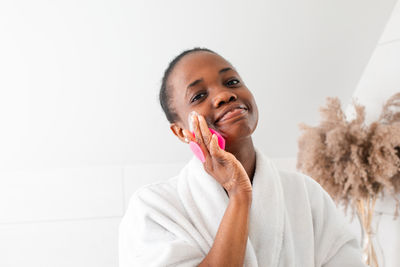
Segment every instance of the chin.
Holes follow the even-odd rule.
[[[257,123],[253,124],[249,124],[247,120],[242,120],[244,121],[238,121],[234,123],[227,124],[221,125],[222,126],[218,128],[218,130],[225,139],[227,144],[230,144],[235,143],[242,139],[245,139],[251,136],[255,130],[257,125]]]

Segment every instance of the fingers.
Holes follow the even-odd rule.
[[[224,153],[225,151],[220,148],[218,144],[218,139],[217,135],[213,134],[212,135],[210,143],[210,155],[214,158],[219,159],[219,161],[222,161],[227,159],[227,157],[226,153]]]
[[[210,150],[210,146],[211,136],[212,135],[210,131],[206,121],[204,117],[202,115],[198,115],[199,123],[200,128],[203,139],[204,144],[205,144],[208,150]]]
[[[219,145],[218,147],[218,140],[216,135],[214,134],[213,133],[211,138],[210,145],[210,153],[212,157],[217,157]]]
[[[183,134],[185,138],[185,142],[189,143],[191,141],[195,141],[195,140],[191,132],[187,130],[183,129]]]
[[[193,125],[195,136],[195,141],[201,148],[204,154],[207,163],[208,159],[209,161],[210,155],[209,151],[203,140],[203,136],[200,127],[198,116],[193,116]]]

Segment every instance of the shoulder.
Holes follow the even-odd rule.
[[[295,190],[297,191],[302,190],[311,197],[329,197],[326,192],[319,183],[309,176],[303,173],[296,171],[290,171],[286,170],[278,169],[282,185],[284,191],[290,191]]]
[[[145,194],[150,192],[157,193],[167,193],[172,191],[176,191],[177,185],[178,176],[174,176],[174,177],[167,179],[169,180],[155,182],[144,185],[140,187],[136,190],[134,194],[138,195]]]
[[[134,192],[130,198],[123,217],[120,224],[121,231],[130,231],[134,228],[143,230],[148,229],[153,229],[157,228],[156,225],[164,225],[166,222],[175,221],[182,216],[185,212],[177,193],[177,176],[165,181],[157,182],[144,185],[140,187]]]
[[[323,188],[320,184],[311,177],[305,174],[295,171],[291,171],[279,170],[286,203],[289,211],[294,213],[299,210],[303,210],[303,212],[310,212],[316,251],[316,261],[318,266],[322,263],[332,258],[337,251],[348,242],[355,242],[356,238],[354,234],[350,231],[348,224],[343,215],[338,210],[337,206],[329,194]],[[357,256],[357,253],[353,253],[353,257]]]
[[[315,223],[326,219],[327,213],[333,216],[337,216],[337,207],[330,195],[326,192],[320,184],[311,177],[300,172],[294,171],[279,170],[284,197],[288,208],[295,210],[301,209],[305,212],[309,212]]]
[[[160,201],[165,202],[170,202],[177,198],[177,185],[178,175],[165,181],[160,181],[147,184],[140,187],[135,191],[129,199],[129,207],[133,206],[142,205],[150,205],[154,204],[159,205]]]

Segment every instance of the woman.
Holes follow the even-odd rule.
[[[253,145],[251,136],[257,127],[258,111],[254,98],[233,66],[217,53],[205,48],[196,48],[182,52],[172,61],[165,72],[160,92],[160,101],[173,133],[183,142],[195,141],[200,146],[206,160],[202,162],[194,156],[178,175],[166,181],[144,186],[135,192],[120,226],[120,266],[127,266],[322,266],[326,267],[341,266],[363,266],[357,240],[348,230],[346,224],[337,212],[334,203],[324,190],[311,178],[301,173],[277,170],[272,161]],[[216,130],[226,141],[225,151],[219,147],[216,135],[211,133],[209,128]]]

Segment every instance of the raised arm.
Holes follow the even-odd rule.
[[[201,115],[197,119],[193,119],[196,138],[196,142],[200,145],[205,155],[206,162],[204,164],[205,170],[223,186],[229,195],[229,203],[220,224],[213,244],[210,250],[199,266],[243,266],[249,229],[249,217],[252,199],[252,188],[250,180],[244,168],[234,155],[221,149],[218,145],[218,141],[216,135],[211,135],[206,122]]]

